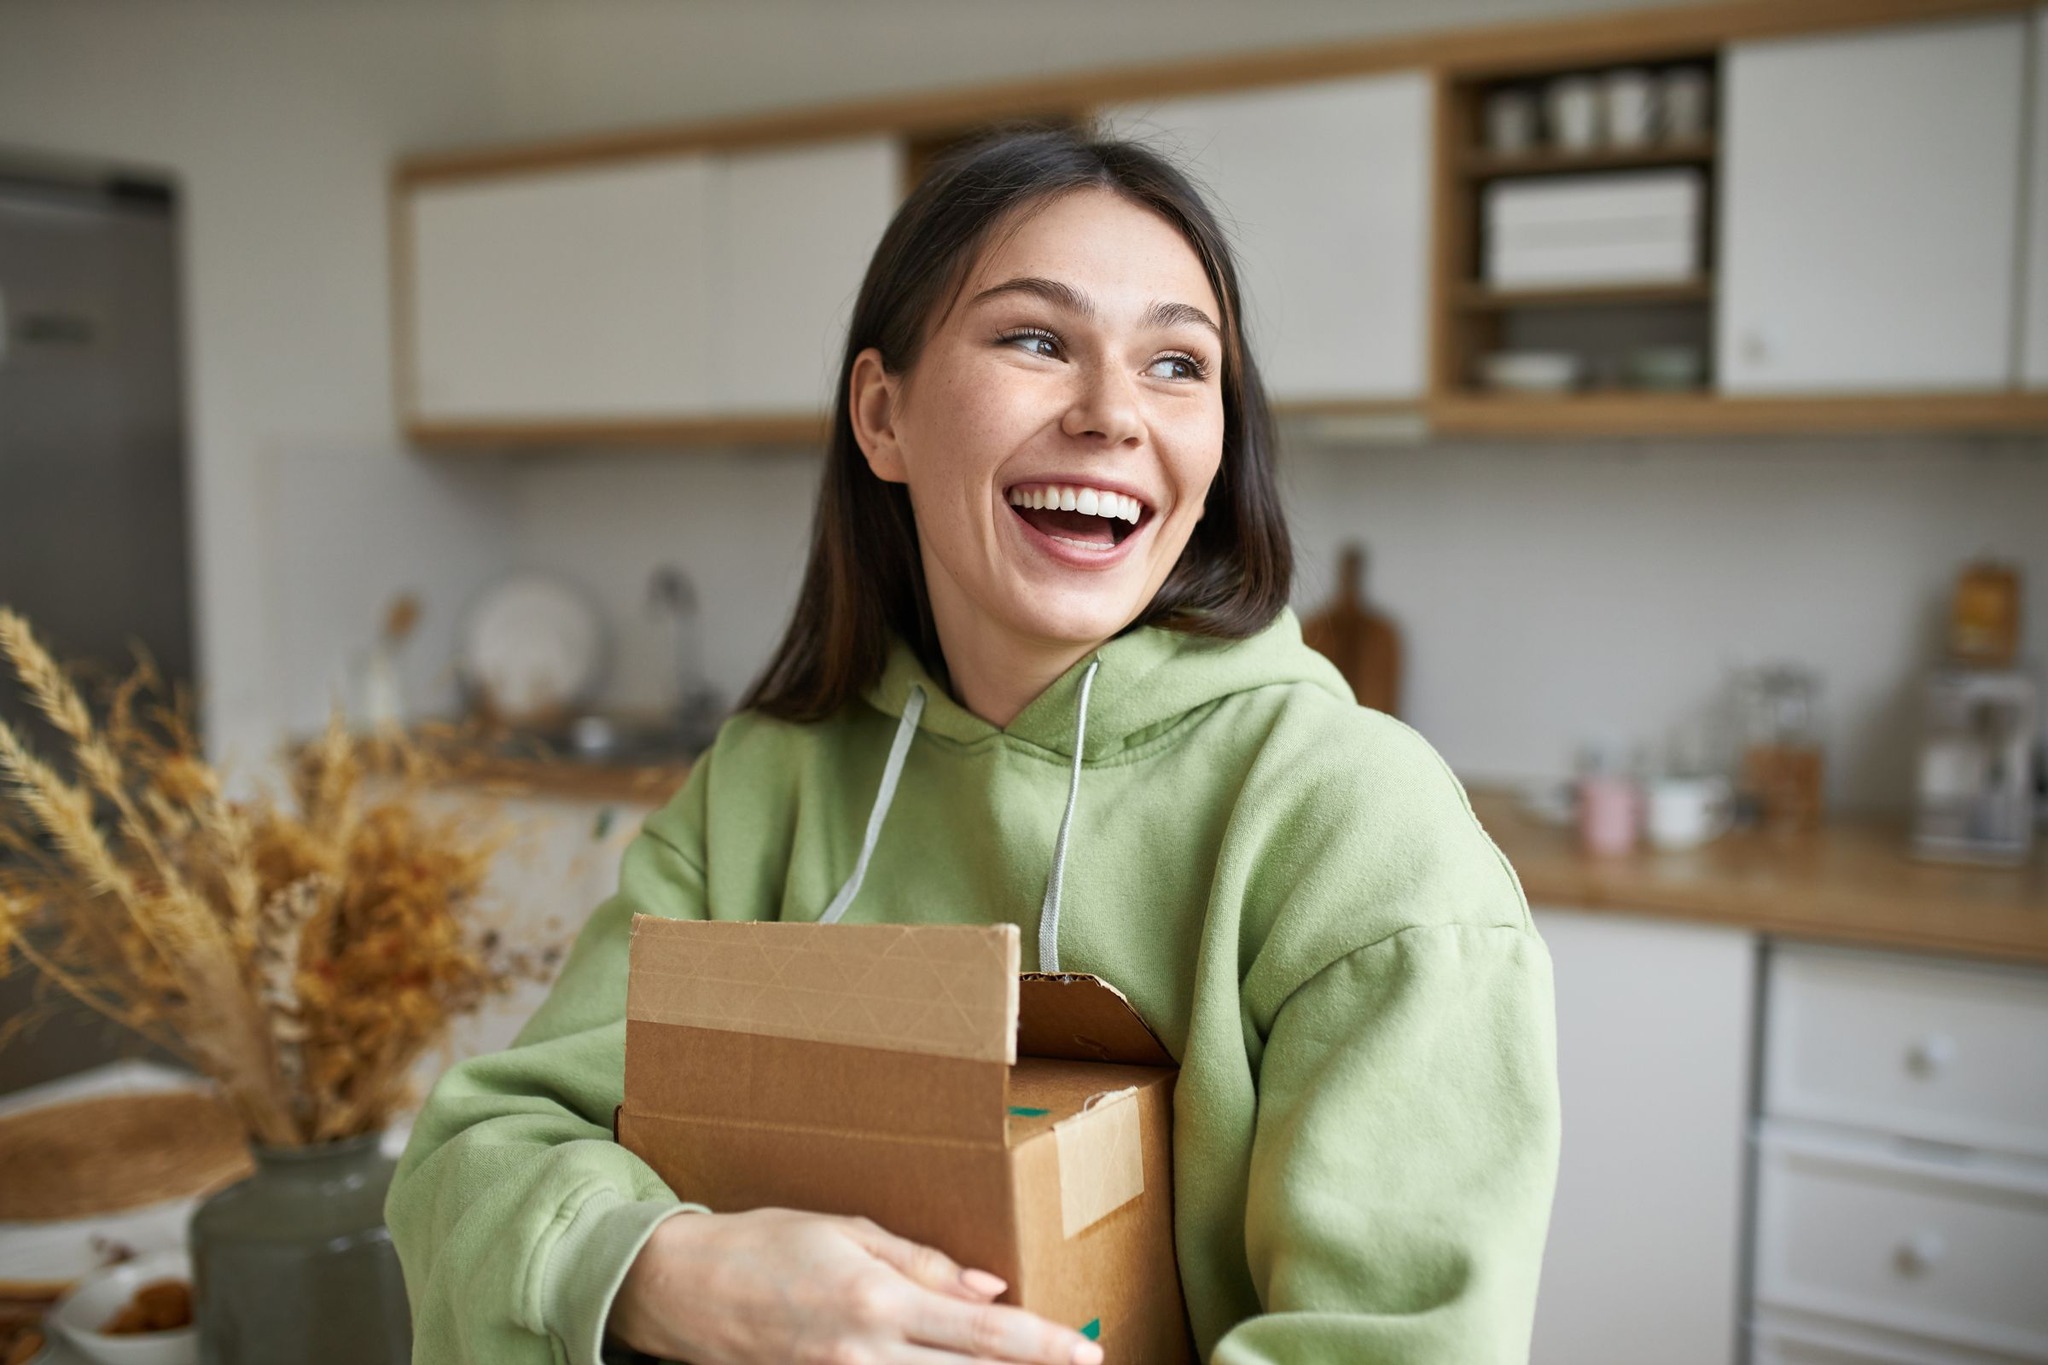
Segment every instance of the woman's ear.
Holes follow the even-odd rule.
[[[873,473],[884,481],[902,483],[908,480],[894,424],[901,387],[900,376],[888,374],[878,348],[868,347],[856,355],[850,378],[849,411],[853,433]]]

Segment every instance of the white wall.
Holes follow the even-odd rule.
[[[643,611],[646,572],[664,560],[690,571],[704,596],[714,681],[735,693],[778,634],[799,566],[817,458],[805,453],[589,454],[510,461],[409,456],[396,439],[390,399],[384,175],[399,152],[1130,61],[1598,7],[1569,0],[1290,0],[1251,8],[1226,0],[1044,0],[1032,6],[961,6],[949,0],[724,4],[671,0],[455,0],[278,6],[261,0],[12,0],[0,9],[0,144],[169,169],[185,187],[190,386],[201,659],[215,751],[247,758],[320,715],[339,665],[373,630],[392,591],[422,591],[429,614],[407,664],[416,701],[447,704],[446,645],[459,606],[494,574],[518,562],[554,566],[586,583],[621,627],[615,696],[630,703],[659,697],[667,661]],[[1361,532],[1375,549],[1374,590],[1409,630],[1412,715],[1457,765],[1476,776],[1560,772],[1575,741],[1597,731],[1647,737],[1697,702],[1738,650],[1803,656],[1825,673],[1838,794],[1870,802],[1903,798],[1910,675],[1925,656],[1933,610],[1961,557],[1989,549],[2026,559],[2034,586],[2031,640],[2048,643],[2048,536],[2048,475],[2041,442],[1921,439],[1293,450],[1287,473],[1304,549],[1303,603],[1322,599],[1322,567],[1338,537]]]
[[[1673,732],[1713,711],[1731,664],[1789,659],[1818,671],[1832,797],[1850,806],[1900,806],[1910,794],[1920,673],[1935,655],[1956,567],[1982,553],[2020,561],[2031,584],[2048,586],[2048,439],[1897,437],[1535,444],[1443,442],[1330,450],[1287,440],[1282,473],[1300,560],[1296,608],[1313,612],[1327,599],[1338,546],[1352,538],[1369,546],[1368,595],[1402,627],[1407,651],[1407,715],[1468,779],[1519,780],[1560,776],[1587,740],[1663,748]],[[658,562],[682,566],[703,594],[714,681],[733,697],[778,638],[797,586],[819,460],[802,452],[745,455],[597,455],[524,462],[506,475],[519,491],[521,544],[530,560],[574,576],[628,629],[644,621],[645,577]],[[644,629],[616,662],[614,694],[639,705],[658,703],[670,676],[660,636]],[[2048,589],[2029,596],[2026,639],[2048,645]]]
[[[1345,0],[1296,0],[1254,9],[1223,0],[1042,0],[1030,6],[961,6],[949,0],[758,0],[744,5],[703,0],[386,0],[282,5],[256,0],[10,0],[0,8],[0,147],[129,163],[175,175],[184,189],[189,389],[198,646],[208,740],[216,755],[253,759],[326,705],[329,659],[366,641],[392,591],[421,591],[429,614],[408,666],[413,694],[430,705],[453,700],[434,651],[488,564],[518,557],[505,526],[415,518],[399,560],[362,551],[377,535],[326,513],[320,526],[268,523],[278,507],[319,509],[323,495],[367,518],[419,473],[397,440],[390,392],[386,174],[402,151],[565,132],[1199,52],[1608,6],[1624,0],[1392,0],[1365,8]],[[328,637],[343,643],[310,655],[301,642]]]
[[[1409,716],[1464,776],[1515,779],[1560,775],[1584,740],[1664,747],[1672,729],[1713,710],[1730,664],[1785,659],[1818,671],[1831,796],[1850,806],[1900,806],[1910,801],[1921,671],[1937,656],[1956,568],[1985,553],[2022,562],[2031,591],[2025,636],[2038,656],[2048,650],[2048,442],[2038,438],[1900,437],[1583,443],[1429,444],[1413,448],[1299,453],[1287,463],[1288,497],[1304,563],[1296,600],[1312,609],[1325,598],[1337,542],[1355,536],[1369,546],[1368,592],[1405,630]]]

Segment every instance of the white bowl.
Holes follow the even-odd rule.
[[[191,1259],[185,1250],[171,1250],[145,1255],[88,1275],[54,1306],[48,1319],[81,1355],[101,1365],[197,1365],[198,1347],[196,1324],[170,1331],[130,1335],[108,1335],[98,1330],[127,1304],[142,1285],[168,1277],[192,1281]]]
[[[1528,393],[1562,393],[1573,389],[1580,380],[1583,368],[1582,358],[1573,352],[1533,350],[1504,350],[1487,353],[1480,358],[1481,375],[1488,387],[1498,390]]]

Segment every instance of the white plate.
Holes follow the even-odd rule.
[[[514,724],[539,721],[574,706],[586,697],[598,680],[604,653],[602,618],[581,592],[563,580],[537,573],[521,573],[502,581],[485,592],[468,611],[461,627],[459,665],[466,682],[483,696],[494,715]]]

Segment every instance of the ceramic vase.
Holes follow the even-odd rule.
[[[399,1262],[383,1217],[383,1203],[396,1162],[381,1153],[378,1134],[301,1148],[252,1147],[256,1173],[206,1199],[194,1214],[190,1232],[201,1365],[402,1365],[411,1357],[409,1312]]]

